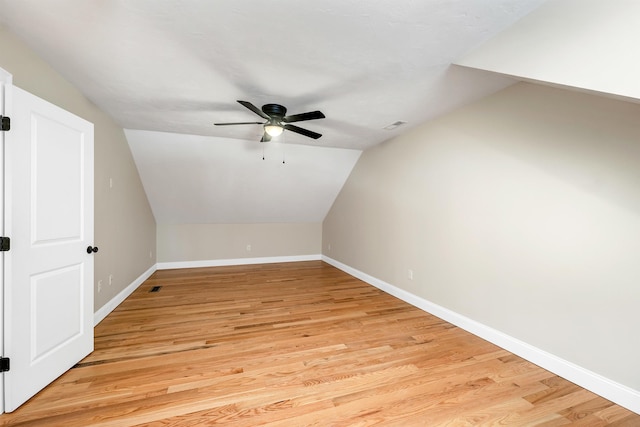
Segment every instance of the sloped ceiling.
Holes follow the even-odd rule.
[[[510,85],[514,80],[498,74],[452,66],[454,61],[502,31],[542,4],[543,0],[382,1],[326,0],[321,2],[238,0],[203,1],[116,0],[104,1],[64,0],[0,0],[0,22],[30,45],[42,57],[127,130],[126,135],[158,223],[209,222],[321,222],[362,151],[427,120]],[[261,125],[214,127],[213,122],[255,121],[258,117],[235,102],[242,99],[258,105],[281,102],[292,114],[321,109],[328,118],[299,124],[324,136],[316,141],[287,131],[276,144],[260,144]],[[408,124],[391,131],[383,128],[398,120]],[[283,147],[286,163],[278,161]]]
[[[254,141],[241,141],[221,137],[214,141],[209,137],[194,135],[180,135],[151,131],[125,130],[141,176],[145,177],[144,186],[158,223],[253,223],[258,216],[261,222],[322,222],[334,200],[361,152],[354,150],[281,143],[258,144]],[[185,183],[192,186],[185,192]]]
[[[546,3],[525,17],[514,26],[497,35],[477,49],[455,62],[460,65],[503,74],[519,79],[583,90],[636,102],[640,101],[640,57],[637,53],[640,42],[640,1],[630,0],[587,1],[581,0],[557,0]]]

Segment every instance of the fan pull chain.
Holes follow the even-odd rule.
[[[283,144],[283,152],[282,150],[283,155],[283,159],[282,163],[285,164],[285,145],[287,144]]]
[[[262,143],[262,159],[265,160],[264,151],[264,143]]]

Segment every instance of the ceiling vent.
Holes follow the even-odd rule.
[[[399,120],[389,125],[384,127],[383,129],[388,130],[393,130],[400,126],[401,126],[407,123],[406,121]]]

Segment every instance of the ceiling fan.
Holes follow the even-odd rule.
[[[267,122],[247,122],[225,123],[214,123],[218,126],[231,125],[262,124],[264,128],[264,134],[259,142],[268,142],[274,137],[279,136],[285,129],[314,139],[319,139],[322,135],[318,133],[293,125],[290,123],[325,118],[325,115],[321,111],[316,111],[286,116],[287,109],[283,106],[278,104],[264,104],[261,110],[249,102],[238,100],[237,102],[261,117]]]

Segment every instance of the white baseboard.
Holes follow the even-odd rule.
[[[211,260],[190,261],[172,262],[161,262],[157,264],[159,270],[187,268],[210,267],[239,265],[260,264],[273,263],[290,262],[309,261],[320,260],[323,258],[319,253],[314,255],[286,256],[247,258]]]
[[[323,255],[322,260],[345,272],[390,294],[412,305],[440,318],[523,358],[547,370],[572,382],[640,415],[640,391],[625,386],[554,355],[478,322],[415,295]]]
[[[94,326],[98,325],[105,317],[109,314],[130,295],[147,279],[157,270],[157,264],[155,264],[142,274],[129,285],[98,310],[94,314]]]

